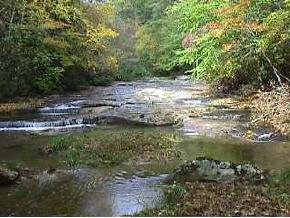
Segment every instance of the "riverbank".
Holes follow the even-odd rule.
[[[170,176],[170,180],[163,188],[165,196],[164,200],[160,207],[155,209],[147,209],[135,215],[140,216],[148,216],[152,217],[161,216],[179,217],[190,216],[285,216],[289,216],[290,209],[289,192],[289,170],[282,173],[269,174],[255,168],[249,164],[235,165],[232,163],[203,158],[182,165]],[[194,167],[191,163],[195,163]]]
[[[7,101],[4,103],[0,103],[0,113],[4,114],[8,114],[26,111],[32,111],[37,109],[38,108],[43,106],[44,101],[43,99],[33,98],[35,99],[29,98],[23,98],[21,99],[15,100],[8,102]]]
[[[277,87],[269,92],[260,92],[256,95],[254,100],[250,103],[253,113],[253,117],[252,122],[258,125],[264,125],[270,126],[282,134],[290,136],[290,87],[285,85],[286,86]]]
[[[288,204],[277,199],[269,196],[270,190],[267,185],[254,186],[243,182],[227,183],[220,184],[214,183],[189,182],[187,183],[179,183],[168,186],[165,192],[166,199],[163,205],[158,209],[148,209],[136,215],[139,216],[147,216],[151,217],[160,216],[162,217],[167,216],[173,217],[192,216],[289,216],[289,206]]]

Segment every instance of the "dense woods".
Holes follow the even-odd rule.
[[[272,82],[280,84],[289,82],[289,62],[290,58],[289,53],[290,48],[289,45],[289,19],[289,1],[252,1],[248,0],[234,1],[204,1],[184,0],[171,4],[164,12],[165,14],[159,18],[151,18],[151,21],[144,24],[139,28],[137,36],[139,40],[137,49],[141,57],[146,57],[146,60],[158,69],[172,69],[176,66],[186,67],[188,73],[192,74],[196,78],[200,78],[205,79],[212,83],[221,84],[229,86],[228,88],[237,88],[243,84],[264,85],[269,86]],[[181,38],[183,38],[183,48],[180,48],[181,44]]]
[[[232,216],[290,216],[290,0],[0,0],[0,204],[0,216],[98,216],[103,217],[118,216]]]
[[[65,0],[33,1],[19,0],[15,1],[5,0],[0,4],[1,12],[0,16],[1,39],[0,44],[1,52],[0,81],[1,96],[6,97],[20,95],[30,95],[34,93],[41,93],[45,94],[54,91],[71,90],[81,85],[90,83],[92,84],[97,83],[100,79],[97,75],[103,72],[112,70],[115,61],[113,57],[109,55],[107,41],[117,36],[117,33],[110,28],[106,23],[109,18],[112,8],[111,4],[107,4],[97,3],[91,4],[80,1]]]
[[[249,84],[259,87],[269,87],[274,84],[289,83],[290,79],[289,71],[290,49],[290,2],[286,0],[269,1],[265,0],[249,0],[231,1],[227,0],[209,1],[181,0],[183,1],[165,0],[161,1],[151,0],[84,1],[80,0],[33,1],[21,0],[14,1],[2,0],[0,4],[1,53],[0,80],[1,97],[8,97],[20,95],[45,94],[57,91],[74,90],[83,85],[102,85],[114,80],[130,80],[155,75],[176,75],[180,72],[189,74],[196,78],[204,79],[223,91],[229,91]]]

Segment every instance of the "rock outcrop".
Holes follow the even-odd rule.
[[[173,174],[171,179],[175,180],[190,181],[206,181],[227,182],[231,182],[235,180],[247,180],[255,182],[259,182],[265,180],[265,171],[258,169],[254,166],[250,164],[235,164],[230,162],[226,162],[212,159],[203,157],[197,159],[192,161],[188,161],[181,165]]]
[[[13,184],[19,177],[19,173],[17,171],[11,170],[5,166],[0,166],[0,186],[3,186]]]

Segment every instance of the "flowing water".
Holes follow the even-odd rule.
[[[0,115],[0,158],[1,162],[19,165],[33,171],[38,175],[37,179],[26,179],[17,184],[0,188],[0,215],[31,216],[112,216],[131,215],[145,208],[159,206],[163,198],[162,183],[168,174],[184,160],[194,159],[199,156],[207,156],[218,159],[237,162],[244,161],[253,163],[262,168],[271,169],[284,169],[290,167],[290,143],[275,136],[267,137],[271,131],[267,129],[254,129],[255,140],[251,141],[245,140],[241,137],[249,128],[249,112],[225,106],[213,107],[214,99],[207,96],[207,87],[201,82],[194,83],[185,77],[181,77],[174,80],[158,78],[145,81],[129,82],[120,82],[107,87],[97,87],[77,93],[60,96],[51,96],[47,101],[47,105],[34,111],[29,111],[9,116]],[[56,134],[65,134],[69,132],[81,132],[92,131],[96,127],[100,128],[104,126],[114,128],[121,128],[128,125],[135,126],[145,132],[149,128],[154,128],[158,131],[178,132],[182,139],[178,146],[182,152],[182,160],[163,162],[157,162],[138,164],[123,164],[113,167],[91,168],[87,167],[77,168],[70,168],[64,165],[60,157],[56,155],[47,155],[40,149]],[[176,120],[180,121],[178,126],[171,126]],[[58,169],[51,173],[49,169]]]

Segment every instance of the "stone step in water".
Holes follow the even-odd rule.
[[[48,107],[44,107],[39,109],[38,112],[42,114],[49,114],[53,115],[62,114],[68,114],[73,113],[79,111],[79,110],[85,102],[85,100],[76,100],[66,103],[62,104],[58,104]]]
[[[80,118],[82,119],[71,119],[52,121],[24,121],[4,122],[0,122],[0,131],[39,131],[51,129],[64,128],[72,128],[76,127],[89,126],[93,125],[93,121],[88,119]]]
[[[166,126],[174,124],[168,121],[153,122],[145,120],[140,119],[139,117],[135,118],[132,118],[120,115],[120,116],[105,115],[103,116],[97,116],[78,118],[69,118],[60,120],[50,121],[16,121],[0,122],[0,132],[3,131],[43,131],[53,129],[57,130],[62,129],[71,128],[92,127],[98,124],[129,124],[133,125],[152,126]]]

